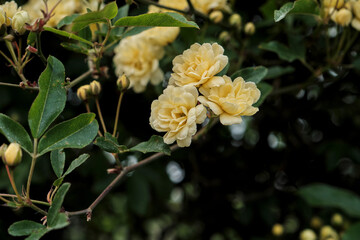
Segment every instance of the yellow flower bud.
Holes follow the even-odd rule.
[[[312,218],[310,224],[311,227],[315,229],[320,229],[318,228],[322,227],[323,223],[322,219],[319,217],[316,216]]]
[[[16,2],[12,1],[5,2],[2,6],[1,4],[0,8],[2,8],[6,14],[6,20],[5,22],[7,26],[10,26],[12,23],[11,19],[13,18],[13,17],[18,11],[19,10]]]
[[[21,35],[22,34],[26,31],[25,27],[25,23],[29,23],[30,22],[30,18],[27,12],[22,10],[22,11],[17,12],[13,17],[12,20],[12,27],[17,33]]]
[[[2,7],[0,7],[0,25],[7,23],[6,22],[6,14]]]
[[[124,92],[129,88],[130,82],[126,75],[124,73],[122,76],[118,78],[117,83],[118,89],[122,92]]]
[[[90,85],[90,91],[92,95],[99,95],[101,91],[101,85],[97,80],[96,82],[95,80],[91,82]]]
[[[11,143],[7,148],[4,153],[3,158],[4,163],[8,166],[10,167],[14,167],[21,163],[22,157],[22,153],[21,146],[17,143]]]
[[[332,227],[328,226],[325,226],[321,228],[320,233],[320,240],[326,240],[330,239],[339,240],[339,237],[337,233]]]
[[[353,10],[354,14],[356,17],[356,18],[360,19],[360,1],[358,1],[354,3],[353,6]]]
[[[244,31],[246,35],[253,35],[255,32],[255,25],[251,22],[249,22],[245,24]]]
[[[341,214],[337,213],[336,213],[332,216],[331,221],[332,225],[338,227],[343,225],[344,224],[344,220]]]
[[[3,160],[4,164],[6,164],[4,160],[4,155],[6,150],[8,146],[7,144],[2,144],[0,148],[0,156]]]
[[[351,23],[352,27],[357,30],[360,31],[360,20],[358,18],[354,18]]]
[[[214,22],[214,23],[218,23],[222,21],[223,19],[223,13],[221,11],[217,10],[212,12],[211,11],[210,17],[209,15],[210,20]]]
[[[335,8],[339,8],[338,9],[342,7],[344,4],[344,0],[324,0],[323,4],[324,4],[325,7]]]
[[[336,13],[335,19],[334,21],[338,24],[342,26],[348,26],[350,23],[352,19],[352,14],[350,10],[343,8]]]
[[[239,14],[235,13],[236,14],[232,14],[229,19],[229,22],[231,26],[236,26],[234,27],[240,28],[241,26],[241,21],[242,23],[241,16]]]
[[[225,31],[221,32],[219,36],[219,40],[220,40],[225,42],[230,40],[230,36],[229,32]]]
[[[316,234],[313,230],[309,229],[307,229],[303,230],[300,234],[300,240],[316,240],[317,238]]]
[[[272,233],[273,235],[279,237],[277,236],[282,236],[284,232],[284,228],[283,225],[282,225],[278,223],[274,225],[273,224]]]
[[[77,96],[83,101],[87,100],[88,96],[89,98],[90,89],[90,85],[84,85],[80,87],[79,87],[77,91]]]

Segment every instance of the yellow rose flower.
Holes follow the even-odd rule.
[[[22,9],[20,8],[19,10],[17,3],[13,1],[9,1],[11,2],[6,2],[2,5],[0,5],[1,9],[2,8],[6,15],[6,19],[5,24],[8,26],[10,26],[12,21],[11,20],[16,13],[17,12]]]
[[[168,86],[164,91],[162,95],[159,96],[158,100],[153,101],[151,108],[150,124],[152,128],[159,132],[166,132],[163,138],[166,144],[172,144],[175,140],[180,147],[187,147],[191,145],[192,136],[196,133],[197,129],[196,124],[201,124],[206,119],[206,108],[201,104],[197,106],[198,92],[195,87],[191,86],[180,87]]]
[[[153,43],[162,46],[164,46],[172,42],[176,39],[180,32],[180,28],[176,27],[155,27],[144,31],[137,35],[140,37],[144,37],[146,38]]]
[[[149,81],[154,85],[158,84],[164,79],[164,75],[162,71],[159,67],[159,60],[164,56],[164,50],[161,46],[153,44],[149,44],[146,38],[135,36],[134,36],[123,39],[115,49],[115,55],[113,59],[115,66],[115,71],[117,76],[120,76],[124,74],[129,78],[130,82],[130,87],[134,87],[133,88],[135,92],[139,93],[144,91]]]
[[[209,87],[218,86],[224,83],[224,80],[220,77],[213,77],[218,73],[227,65],[228,61],[228,57],[224,55],[223,56],[224,50],[220,45],[216,43],[212,44],[206,43],[202,45],[195,43],[189,49],[184,51],[182,55],[175,57],[173,61],[173,72],[169,81],[169,84],[179,86],[192,85],[196,87],[199,87],[203,85]]]
[[[222,10],[227,8],[226,2],[228,1],[226,0],[193,0],[191,1],[195,9],[205,14],[208,14],[210,11],[215,10]]]
[[[158,3],[164,6],[165,6],[181,10],[184,10],[189,7],[186,0],[175,0],[177,1],[171,0],[159,0]],[[167,12],[173,12],[173,11],[155,6],[154,5],[150,5],[148,11],[148,13],[152,13]]]
[[[220,116],[220,122],[224,125],[230,125],[239,123],[243,122],[241,116],[250,116],[255,114],[259,109],[256,107],[252,107],[253,104],[257,102],[260,96],[260,91],[253,82],[245,82],[243,78],[241,77],[236,78],[233,83],[229,77],[225,75],[223,77],[225,84],[218,87],[208,88],[202,87],[198,90],[205,96],[200,96],[198,99],[201,103],[210,108],[215,114]]]

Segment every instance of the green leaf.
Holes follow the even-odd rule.
[[[65,106],[66,98],[66,90],[64,86],[63,86],[65,78],[65,70],[63,64],[53,56],[50,56],[48,59],[47,67],[42,73],[39,78],[39,86],[40,90],[38,95],[34,101],[29,111],[28,120],[32,135],[35,138],[39,138],[47,129],[50,125],[58,116],[63,110]]]
[[[264,79],[274,79],[290,73],[293,73],[295,70],[295,68],[291,66],[284,67],[280,66],[276,66],[268,68],[268,72]]]
[[[257,86],[261,93],[261,95],[259,99],[254,105],[254,107],[259,107],[264,101],[268,95],[272,92],[273,88],[270,84],[264,82],[260,82],[262,83],[257,84]]]
[[[35,43],[37,36],[35,32],[30,32],[27,38],[27,45],[33,45]]]
[[[65,163],[65,152],[63,152],[63,149],[60,149],[52,151],[50,156],[51,162],[52,167],[57,177],[60,178],[63,172]]]
[[[39,223],[33,221],[27,220],[21,220],[23,221],[16,222],[11,225],[8,230],[8,233],[12,236],[25,236],[29,235],[38,230],[46,228],[45,226]]]
[[[118,20],[114,25],[117,26],[150,26],[155,27],[153,26],[172,27],[181,27],[198,28],[199,30],[199,27],[195,22],[189,21],[183,16],[177,13],[169,12],[165,12],[167,13],[152,13],[144,14],[136,16],[125,17]]]
[[[350,226],[343,234],[341,239],[344,240],[349,240],[360,239],[360,222],[357,222],[357,223],[350,225]]]
[[[274,18],[275,22],[277,22],[285,18],[287,15],[292,14],[305,14],[309,15],[318,16],[320,15],[320,9],[318,4],[317,1],[313,0],[298,0],[294,2],[289,2],[283,5],[279,10],[275,10],[274,13]]]
[[[26,240],[38,240],[43,236],[50,231],[51,231],[50,229],[46,228],[42,229],[40,229],[36,231],[33,232],[30,236],[25,239]]]
[[[266,75],[268,71],[267,68],[266,68],[262,66],[257,66],[259,67],[251,67],[242,69],[234,73],[231,77],[232,81],[233,80],[238,77],[242,77],[245,81],[249,82],[259,83]]]
[[[121,35],[122,37],[123,38],[131,36],[136,35],[142,32],[152,28],[153,27],[129,27],[131,28],[127,28],[127,30]]]
[[[0,114],[0,133],[5,136],[8,141],[11,142],[16,142],[21,145],[22,148],[29,153],[32,153],[33,149],[33,144],[29,135],[22,125],[13,120],[9,117],[1,113]]]
[[[47,31],[54,33],[61,36],[68,37],[66,38],[76,40],[89,45],[92,46],[93,44],[93,43],[83,38],[71,33],[64,31],[49,27],[44,27],[44,30]]]
[[[64,179],[64,177],[61,177],[59,178],[53,182],[53,186],[57,187],[61,187],[60,186],[62,183]]]
[[[344,211],[348,216],[360,218],[360,197],[354,193],[350,191],[341,188],[335,187],[329,185],[318,183],[314,183],[316,184],[311,184],[304,187],[300,188],[299,193],[301,197],[305,199],[308,204],[313,207],[320,207],[324,208],[329,207],[334,208],[338,208]]]
[[[67,16],[60,20],[58,24],[57,23],[57,28],[59,29],[64,26],[67,25],[71,24],[72,23],[74,19],[75,19],[81,14],[72,14],[74,15]]]
[[[51,206],[50,206],[47,217],[47,225],[50,227],[55,227],[58,223],[58,216],[60,212],[59,212],[62,206],[65,196],[68,191],[70,187],[70,183],[64,183],[58,190],[56,193]]]
[[[54,224],[51,228],[51,230],[55,229],[54,230],[63,228],[69,225],[70,223],[66,214],[64,213],[59,213],[56,219],[55,218]]]
[[[64,174],[63,177],[64,177],[69,174],[74,170],[85,162],[90,156],[89,154],[83,154],[79,156],[79,157],[72,161],[72,162],[67,170]]]
[[[171,155],[171,151],[169,146],[168,145],[164,143],[163,138],[159,136],[153,135],[150,139],[150,140],[141,143],[129,149],[132,151],[139,151],[143,153],[154,152],[161,152],[169,156]]]
[[[306,59],[305,58],[304,53],[299,53],[299,51],[295,48],[290,48],[283,44],[279,42],[275,41],[273,41],[266,43],[262,43],[259,47],[264,50],[268,50],[269,51],[274,52],[278,55],[280,59],[290,62],[291,62],[297,59],[302,60]]]
[[[116,17],[112,19],[112,24],[113,24],[118,20],[121,18],[128,16],[129,6],[130,5],[126,4],[125,5],[118,9],[118,13]],[[125,29],[124,27],[117,27],[119,28],[114,28],[111,34],[117,36],[121,36]]]
[[[79,16],[73,20],[73,24],[72,31],[76,31],[75,32],[79,31],[91,23],[106,22],[107,19],[111,19],[115,17],[116,16],[118,12],[118,8],[116,4],[116,0],[106,5],[102,10],[98,11],[90,12]]]
[[[98,137],[94,143],[94,144],[98,146],[105,151],[113,153],[121,153],[128,150],[126,146],[122,145],[119,145],[117,139],[114,137],[109,133],[105,133],[105,137]]]
[[[65,121],[55,126],[51,129],[47,131],[41,139],[40,138],[38,149],[39,155],[43,155],[44,153],[58,149],[67,148],[82,148],[91,143],[97,134],[98,128],[98,124],[95,118],[95,114],[91,113],[85,113],[87,114],[82,114],[70,120]]]

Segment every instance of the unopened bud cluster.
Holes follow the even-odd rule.
[[[22,10],[21,7],[19,9],[16,2],[12,1],[10,2],[5,2],[4,4],[0,5],[0,25],[5,25],[9,27],[11,26],[14,31],[18,34],[22,34],[26,31],[25,27],[27,23],[30,23],[30,17],[27,11]]]
[[[77,93],[78,98],[82,100],[83,101],[85,101],[94,96],[96,96],[100,94],[101,90],[101,84],[97,81],[95,80],[90,83],[91,84],[84,85],[78,88]]]
[[[21,163],[22,157],[22,153],[21,146],[17,143],[12,143],[8,146],[5,144],[3,144],[0,148],[0,157],[1,157],[4,164],[10,167],[15,167],[19,164]]]
[[[323,8],[324,18],[327,19],[329,18],[334,22],[339,25],[343,27],[346,27],[350,25],[357,30],[360,31],[360,0],[353,0],[349,1],[339,0],[324,0],[323,4]]]

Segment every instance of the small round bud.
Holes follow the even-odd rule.
[[[90,85],[84,85],[80,87],[79,87],[77,91],[77,95],[79,98],[80,99],[83,101],[87,100],[89,96],[90,90]]]
[[[3,160],[3,161],[5,165],[4,156],[5,152],[8,146],[7,144],[2,144],[0,147],[0,156]]]
[[[17,143],[11,143],[7,148],[4,153],[3,158],[4,163],[8,166],[10,167],[14,167],[21,163],[22,157],[22,153],[21,146]]]
[[[21,34],[25,33],[26,29],[25,28],[25,24],[29,22],[30,22],[30,18],[27,12],[22,10],[22,11],[17,12],[13,17],[12,20],[12,27],[17,33],[21,35]]]
[[[336,13],[335,19],[334,21],[338,24],[342,26],[348,26],[350,23],[352,19],[352,14],[350,10],[343,8]]]
[[[241,16],[239,14],[235,13],[236,14],[232,14],[229,19],[229,22],[231,26],[236,26],[234,27],[240,28],[241,26],[241,21],[242,23]]]
[[[118,78],[117,83],[117,84],[119,91],[124,92],[128,89],[130,85],[130,81],[129,80],[125,74],[122,75],[122,76]]]
[[[244,31],[246,35],[253,35],[255,32],[255,27],[254,23],[250,22],[249,22],[245,24]]]
[[[221,32],[219,36],[219,40],[222,41],[226,42],[229,41],[231,37],[230,36],[229,32],[225,31],[224,31],[222,32]]]
[[[315,216],[311,219],[310,224],[310,226],[315,229],[320,229],[322,227],[323,223],[322,219],[320,217],[316,216]]]
[[[274,225],[273,225],[272,229],[272,233],[273,235],[279,237],[277,236],[282,236],[284,232],[284,228],[283,225],[282,225],[278,223]]]
[[[300,240],[316,240],[317,238],[316,234],[313,230],[309,229],[307,229],[303,230],[300,234]]]
[[[337,213],[336,213],[332,216],[331,221],[332,225],[338,227],[342,226],[344,224],[344,220],[341,214]]]
[[[210,20],[214,22],[214,23],[218,23],[222,21],[223,19],[223,13],[221,11],[217,10],[212,12],[211,13],[209,16]]]
[[[321,240],[326,239],[326,240],[328,239],[332,239],[339,240],[339,237],[337,233],[332,227],[328,226],[325,226],[321,228],[320,233],[320,238]]]
[[[92,81],[90,84],[90,90],[92,95],[96,95],[95,96],[100,94],[101,90],[101,84],[97,81]]]

